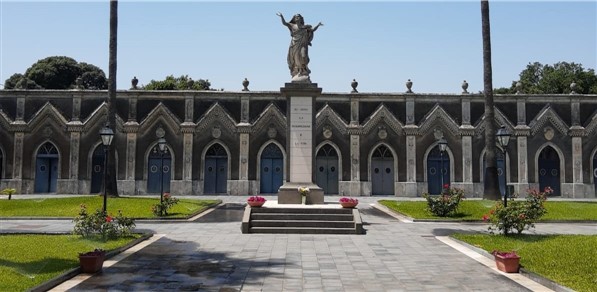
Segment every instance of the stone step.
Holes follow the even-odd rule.
[[[304,227],[333,228],[350,228],[354,229],[355,225],[355,221],[317,221],[295,220],[251,220],[251,227],[285,227],[289,228]]]
[[[252,227],[249,229],[249,233],[259,233],[282,234],[357,234],[357,230],[354,228],[326,228],[298,227],[294,228],[282,227]]]
[[[352,214],[311,214],[289,213],[251,213],[250,217],[251,221],[256,220],[271,220],[284,221],[289,220],[322,221],[355,221]]]
[[[278,208],[272,208],[263,207],[259,208],[252,208],[252,213],[290,213],[311,214],[352,214],[352,209],[348,208]]]

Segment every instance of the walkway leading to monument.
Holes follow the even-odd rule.
[[[188,291],[473,291],[530,291],[502,274],[467,256],[438,240],[438,236],[444,236],[454,232],[473,232],[486,231],[487,225],[471,223],[405,223],[369,206],[380,198],[359,198],[361,214],[367,235],[249,234],[242,234],[239,227],[241,221],[211,220],[199,222],[154,223],[138,221],[138,229],[149,230],[163,236],[135,253],[107,268],[103,272],[73,286],[70,291],[161,291],[165,290]],[[72,228],[72,220],[6,220],[0,222],[1,232],[69,232]],[[595,224],[540,224],[536,227],[536,233],[587,234],[597,234]],[[226,203],[242,204],[246,197],[219,197]],[[338,197],[326,197],[326,201],[336,202]]]

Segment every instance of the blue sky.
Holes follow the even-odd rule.
[[[482,90],[482,47],[480,1],[445,2],[365,1],[274,1],[266,2],[242,1],[231,2],[189,1],[176,2],[120,0],[119,5],[118,57],[118,89],[129,89],[132,76],[137,76],[141,84],[172,74],[176,76],[187,74],[194,79],[209,79],[213,88],[235,91],[242,89],[241,80],[249,78],[251,91],[276,91],[290,80],[286,57],[290,36],[276,15],[279,10],[288,20],[296,13],[302,14],[307,24],[325,23],[316,33],[310,52],[311,80],[328,92],[349,92],[352,79],[358,80],[360,92],[404,92],[407,78],[413,81],[413,91],[421,93],[460,93],[462,80],[468,80],[470,93]],[[597,68],[597,1],[568,2],[538,1],[523,2],[490,0],[494,87],[508,87],[529,62],[548,64],[563,61],[581,63],[586,68]],[[14,73],[22,73],[37,60],[50,56],[63,55],[98,66],[108,73],[109,1],[45,1],[29,2],[0,0],[0,84]]]

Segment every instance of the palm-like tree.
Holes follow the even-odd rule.
[[[494,118],[495,114],[494,109],[492,75],[491,48],[490,33],[489,3],[488,0],[481,0],[482,28],[483,49],[484,85],[485,107],[485,132],[486,156],[484,184],[484,190],[483,199],[499,200],[501,196],[499,190],[497,166],[495,133],[496,129]]]
[[[110,21],[109,44],[109,67],[108,90],[108,116],[107,121],[110,126],[116,133],[116,84],[117,62],[117,36],[118,14],[118,0],[110,0]],[[109,196],[118,196],[116,176],[115,149],[117,147],[110,147],[108,154],[108,163],[106,171],[106,191]],[[116,140],[117,135],[115,135],[112,145],[116,144]]]

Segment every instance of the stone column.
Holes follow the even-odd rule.
[[[14,132],[13,165],[13,177],[8,183],[8,187],[17,189],[17,193],[31,193],[29,189],[23,189],[22,179],[22,175],[23,155],[24,132]]]
[[[79,159],[80,137],[81,135],[79,131],[70,131],[70,150],[69,171],[69,175],[65,193],[71,194],[75,194],[79,193],[78,173],[79,171]],[[87,192],[90,190],[80,190],[83,192]]]
[[[314,180],[313,168],[314,162],[313,148],[314,136],[313,126],[315,121],[315,98],[321,94],[322,89],[317,87],[317,83],[304,83],[294,82],[292,83],[286,83],[285,87],[281,88],[281,92],[287,101],[287,148],[286,150],[288,159],[287,172],[289,175],[289,182],[285,182],[279,189],[278,200],[278,204],[296,204],[301,202],[301,197],[297,189],[299,187],[308,187],[311,191],[307,199],[307,204],[323,204],[323,190],[313,182]]]
[[[250,129],[249,117],[250,101],[248,95],[243,95],[241,98],[241,113],[240,122],[238,126],[239,136],[239,149],[240,153],[239,158],[239,179],[236,186],[231,189],[231,193],[238,195],[253,195],[254,193],[251,188],[251,184],[248,179],[249,169],[249,157]]]
[[[514,192],[519,194],[521,197],[526,195],[526,193],[529,188],[528,171],[528,159],[527,138],[530,133],[530,128],[527,126],[519,126],[521,125],[515,127],[515,134],[517,145],[517,151],[518,173],[518,182],[516,183],[511,182],[510,184],[514,186]]]
[[[192,188],[192,184],[193,152],[193,148],[194,126],[183,126],[182,130],[183,138],[183,163],[182,167],[183,169],[182,177],[182,181],[177,190],[182,194],[187,195],[193,193]]]
[[[124,124],[124,131],[126,134],[126,154],[125,152],[126,159],[125,176],[125,180],[118,181],[119,185],[119,189],[120,193],[127,195],[133,195],[137,194],[135,171],[136,171],[136,152],[137,132],[139,126],[137,122],[133,121],[130,121]]]
[[[350,122],[348,126],[348,133],[350,136],[350,155],[349,159],[350,163],[350,178],[346,190],[342,190],[340,191],[342,195],[351,196],[359,196],[363,195],[360,177],[360,146],[359,123],[359,98],[355,97],[350,97],[350,103],[351,107]]]
[[[417,162],[416,148],[418,128],[415,124],[414,113],[415,115],[415,102],[413,97],[407,97],[406,102],[406,125],[404,129],[406,136],[406,182],[399,182],[399,188],[402,196],[413,197],[418,196],[419,192],[416,179],[417,175],[416,160]]]
[[[582,146],[582,136],[584,132],[584,128],[577,126],[572,126],[571,129],[570,134],[572,137],[572,172],[573,176],[571,194],[570,192],[570,197],[581,198],[585,197],[585,194],[588,187],[594,187],[591,185],[585,186],[583,182],[583,174],[582,170],[583,168],[582,153],[583,155]],[[562,195],[566,195],[564,191]]]
[[[470,98],[467,94],[461,100],[461,105],[462,125],[460,126],[462,151],[462,178],[463,176],[462,187],[466,194],[474,194],[473,172],[472,143],[472,138],[474,134],[474,129],[471,125]]]

